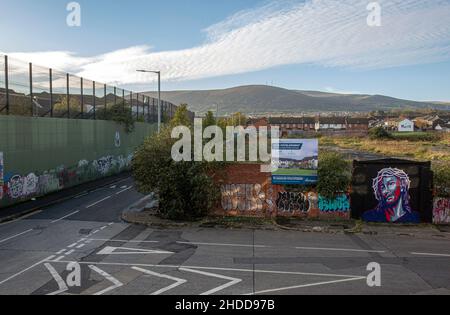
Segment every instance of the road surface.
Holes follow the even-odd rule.
[[[273,231],[194,228],[174,229],[153,229],[125,223],[120,220],[121,211],[145,197],[134,189],[133,179],[129,178],[50,207],[18,220],[0,225],[0,294],[41,295],[73,294],[94,295],[140,294],[145,295],[222,295],[343,294],[450,294],[450,242],[448,238],[377,235],[356,235],[309,233],[290,231]],[[381,287],[369,287],[367,283],[367,265],[373,262],[381,265]]]

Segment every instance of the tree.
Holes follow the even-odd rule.
[[[170,126],[173,128],[179,126],[193,127],[192,126],[192,122],[188,114],[187,104],[180,104],[175,113],[173,118],[170,122]]]
[[[153,192],[157,194],[159,201],[159,214],[163,217],[174,220],[186,219],[191,220],[207,215],[219,199],[220,193],[211,176],[219,163],[212,163],[188,161],[175,162],[171,155],[172,147],[177,140],[171,138],[172,128],[178,126],[193,126],[187,114],[187,106],[180,106],[169,125],[162,129],[161,133],[150,136],[136,152],[133,161],[133,173],[139,191],[147,194]]]
[[[65,94],[64,96],[60,96],[58,101],[54,104],[54,108],[53,106],[54,111],[62,112],[66,113],[68,109],[67,102],[67,97]],[[74,112],[77,113],[81,112],[81,104],[80,100],[76,97],[69,97],[69,106],[70,112]]]
[[[215,126],[217,124],[216,120],[212,111],[208,111],[204,119],[203,120],[203,127],[206,128],[211,126]]]
[[[319,180],[317,188],[320,195],[328,199],[332,199],[339,193],[346,192],[350,186],[351,180],[351,167],[349,162],[345,160],[341,154],[334,152],[321,152],[319,158],[319,165],[318,174]]]

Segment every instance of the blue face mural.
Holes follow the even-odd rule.
[[[363,220],[367,222],[378,222],[401,223],[420,223],[420,216],[418,212],[413,211],[410,205],[410,198],[409,191],[411,182],[408,176],[403,170],[391,168],[387,168],[380,171],[377,176],[373,181],[373,188],[376,200],[379,202],[375,209],[365,212],[362,216]]]

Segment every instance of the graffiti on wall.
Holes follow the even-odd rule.
[[[0,152],[0,200],[4,199],[3,198],[4,182],[4,167],[3,152]]]
[[[279,192],[278,197],[276,203],[278,211],[283,212],[291,213],[298,212],[307,213],[311,208],[311,204],[309,196],[305,194],[296,192]]]
[[[450,224],[450,198],[437,198],[434,203],[433,216],[433,222],[436,224]]]
[[[378,204],[375,209],[365,212],[362,216],[364,221],[371,222],[407,223],[420,223],[420,216],[418,212],[413,211],[410,205],[410,197],[409,193],[411,182],[406,172],[402,170],[394,168],[386,168],[379,171],[377,177],[373,181],[373,185],[372,187]]]
[[[8,199],[12,202],[20,200],[25,200],[34,197],[40,196],[66,188],[84,182],[104,176],[111,175],[124,170],[130,166],[133,155],[127,157],[119,156],[115,157],[111,156],[106,156],[91,162],[84,160],[79,161],[77,165],[71,168],[60,166],[52,170],[47,171],[39,175],[32,173],[24,176],[19,174],[9,174],[5,177],[4,186],[1,190],[4,194],[3,199]],[[0,169],[3,173],[3,165]],[[3,159],[0,159],[1,166]]]
[[[337,213],[335,212],[348,213],[350,210],[350,199],[349,195],[345,194],[341,194],[333,199],[328,199],[321,196],[319,196],[318,205],[318,207],[321,212],[328,213]]]
[[[226,211],[263,211],[265,206],[266,200],[266,195],[262,189],[262,186],[259,184],[232,184],[228,185],[221,185],[222,202],[221,200],[222,208]]]

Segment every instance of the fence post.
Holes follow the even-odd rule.
[[[117,104],[117,89],[115,85],[114,87],[114,106],[118,105]]]
[[[34,112],[33,95],[33,81],[32,77],[33,77],[32,67],[32,63],[29,63],[29,73],[30,97],[31,112],[31,116],[34,117]]]
[[[126,90],[122,89],[122,98],[123,102],[122,103],[123,111],[125,111],[125,91]]]
[[[52,68],[50,68],[49,71],[49,83],[50,101],[50,117],[53,117],[54,106],[53,99],[53,79]]]
[[[6,111],[7,115],[9,115],[10,109],[9,89],[9,76],[8,57],[9,56],[5,55],[5,80],[6,98]]]

